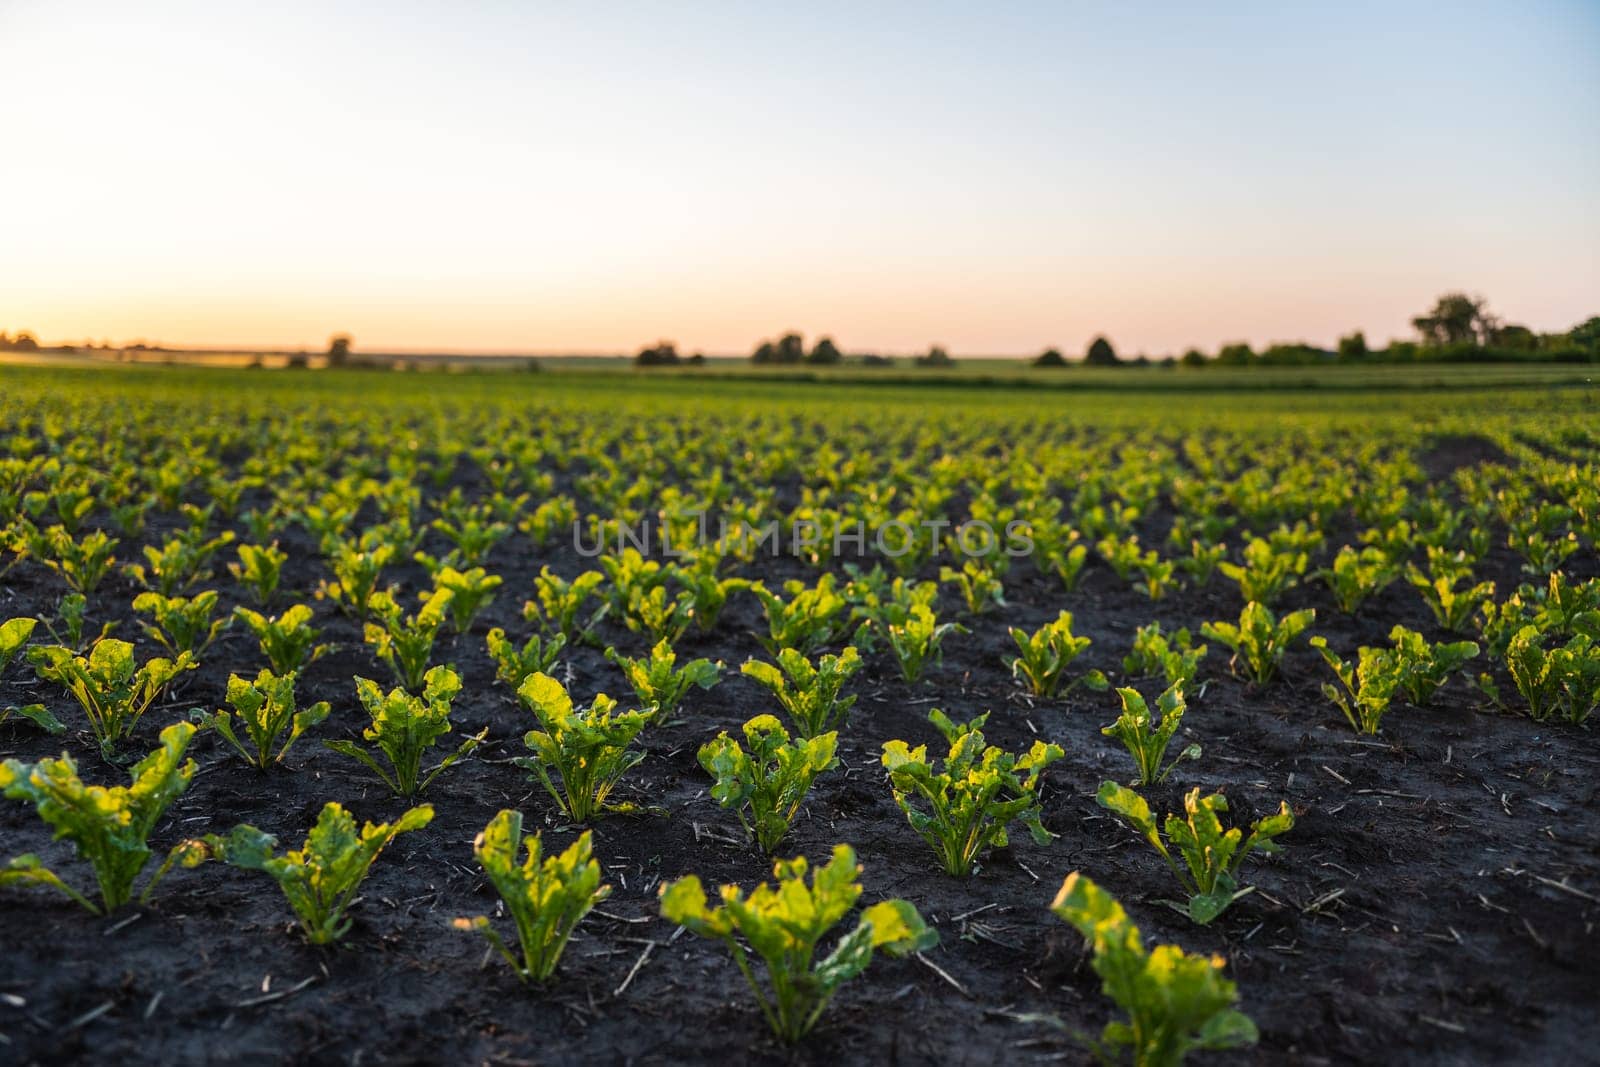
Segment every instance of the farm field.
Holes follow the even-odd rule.
[[[0,624],[0,665],[0,864],[6,966],[0,976],[0,1061],[191,1062],[1094,1062],[1082,1039],[1126,1018],[1069,915],[1081,902],[1104,966],[1128,933],[1082,880],[1115,897],[1147,947],[1181,946],[1195,986],[1161,988],[1194,1012],[1195,1061],[1223,1063],[1582,1062],[1593,1057],[1600,929],[1600,759],[1592,729],[1600,685],[1600,394],[1577,369],[1430,368],[1421,388],[1387,367],[1310,387],[1288,370],[1236,391],[1152,371],[1083,389],[775,381],[747,375],[286,373],[127,366],[63,369],[0,366]],[[792,856],[821,869],[846,844],[860,866],[861,901],[820,939],[819,961],[862,920],[879,951],[800,1022],[758,998],[684,876],[750,891]],[[480,860],[512,884],[510,810],[553,857],[581,842],[565,894],[578,921],[547,979],[517,949],[515,921]],[[331,914],[297,923],[291,856],[331,802],[396,832]],[[137,801],[147,843],[44,788],[65,751],[85,785],[127,785],[135,763],[164,746]],[[964,786],[989,788],[979,821],[939,834],[928,804],[949,746],[940,723],[963,747],[994,746]],[[782,729],[793,774],[776,812],[736,810],[760,786],[738,757]],[[1214,815],[1263,846],[1196,875],[1179,841]],[[286,720],[262,746],[244,728],[256,705]],[[809,664],[837,672],[835,705],[824,683],[796,696]],[[582,884],[586,846],[610,895]],[[118,894],[86,858],[98,849]]]

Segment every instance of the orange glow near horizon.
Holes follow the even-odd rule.
[[[1484,294],[1504,319],[1554,332],[1600,311],[1600,73],[1600,13],[1581,4],[1485,11],[1444,51],[1426,10],[1291,11],[1267,6],[1230,14],[1020,5],[1001,13],[835,10],[784,13],[718,5],[633,13],[406,5],[376,15],[297,4],[250,12],[203,4],[21,3],[0,9],[0,93],[12,159],[0,171],[0,331],[30,330],[44,342],[150,341],[182,347],[320,350],[335,331],[353,334],[358,351],[621,353],[665,337],[684,350],[736,355],[785,330],[832,335],[846,351],[912,352],[936,342],[963,356],[1077,351],[1102,332],[1126,355],[1297,339],[1327,345],[1356,328],[1381,345],[1448,288]]]

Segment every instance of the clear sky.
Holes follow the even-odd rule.
[[[342,329],[364,350],[627,351],[660,337],[712,353],[739,352],[784,329],[833,334],[846,350],[908,351],[938,342],[961,354],[1079,352],[1100,331],[1126,354],[1300,338],[1324,344],[1357,327],[1375,342],[1410,332],[1407,322],[1445,288],[1484,294],[1506,319],[1553,331],[1600,312],[1600,2],[1099,4],[774,3],[153,3],[0,0],[0,329],[31,329],[43,338],[318,347]]]

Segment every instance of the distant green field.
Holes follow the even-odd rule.
[[[1036,390],[1218,393],[1276,391],[1441,391],[1558,388],[1593,389],[1600,380],[1600,367],[1582,364],[1538,363],[1328,365],[1324,366],[1238,368],[1209,366],[1199,369],[1157,365],[1114,368],[1033,368],[1027,360],[1007,357],[959,359],[950,369],[922,369],[903,360],[891,367],[865,367],[856,362],[830,367],[756,365],[747,359],[713,358],[701,366],[638,369],[630,358],[615,356],[462,357],[369,354],[366,358],[397,362],[401,373],[526,374],[532,358],[539,372],[568,379],[604,379],[606,389],[617,389],[619,378],[656,382],[686,381],[695,392],[713,381],[814,384],[936,389],[956,387]],[[260,358],[270,370],[282,369],[284,354],[224,353],[130,352],[121,360],[99,354],[0,356],[0,374],[13,367],[97,368],[204,367],[213,370],[242,368]]]
[[[782,409],[819,417],[861,419],[891,408],[900,418],[920,408],[939,419],[1027,414],[1086,423],[1190,424],[1309,414],[1351,420],[1400,418],[1422,427],[1449,424],[1466,432],[1506,415],[1600,413],[1600,390],[1589,368],[1553,366],[1329,367],[1324,368],[1184,371],[1153,369],[1037,371],[1018,367],[982,375],[970,368],[941,372],[834,370],[764,372],[747,364],[646,371],[572,361],[542,366],[538,373],[438,367],[428,372],[243,370],[225,366],[167,366],[99,362],[52,366],[0,364],[0,396],[105,391],[161,397],[167,403],[236,403],[288,407],[344,394],[364,405],[553,405],[564,408],[654,411],[665,405],[679,410]]]

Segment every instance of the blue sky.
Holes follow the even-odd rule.
[[[623,351],[662,336],[708,352],[739,352],[780,329],[833,334],[847,350],[909,351],[937,342],[963,353],[1030,353],[1052,344],[1074,352],[1103,331],[1127,352],[1303,338],[1324,344],[1355,327],[1382,341],[1449,287],[1483,293],[1506,319],[1553,331],[1600,311],[1600,3],[1268,5],[928,4],[821,5],[679,4],[118,4],[0,0],[0,107],[12,161],[0,169],[0,327],[65,339],[150,337],[183,344],[320,345],[333,330],[354,332],[359,347],[520,351]]]

